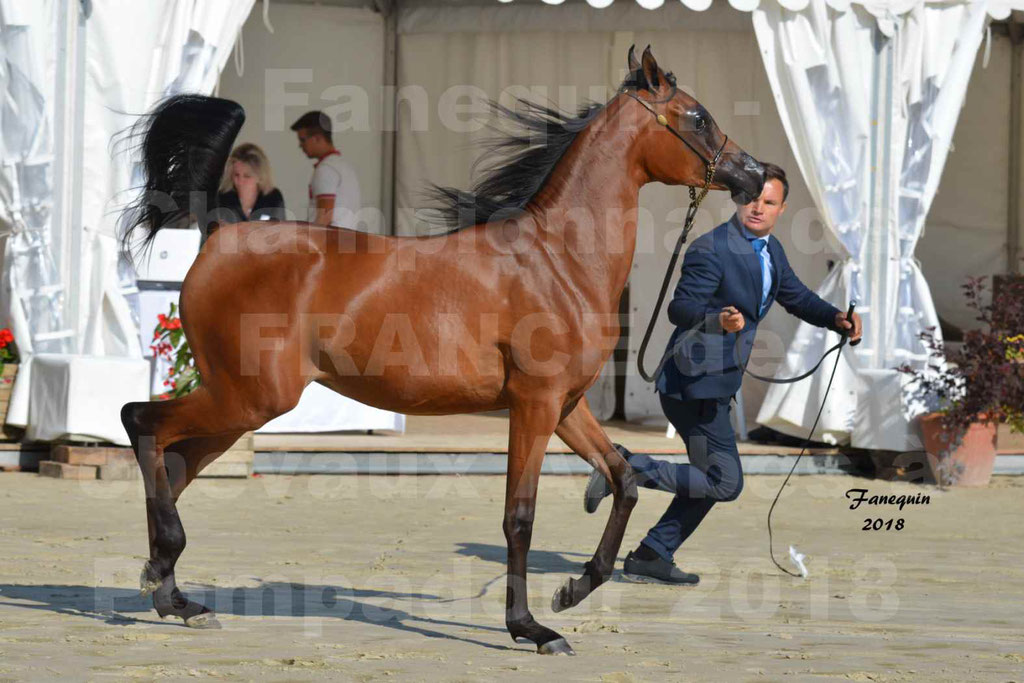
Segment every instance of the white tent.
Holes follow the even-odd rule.
[[[340,128],[346,154],[366,173],[362,183],[388,223],[380,229],[411,234],[425,181],[466,186],[477,151],[470,143],[486,133],[481,119],[457,125],[464,94],[503,98],[526,93],[572,109],[584,99],[601,99],[622,79],[626,47],[651,43],[659,59],[712,111],[722,128],[754,155],[789,167],[792,189],[786,231],[779,231],[799,275],[841,304],[854,292],[867,312],[892,322],[875,326],[860,354],[846,353],[844,375],[825,423],[825,437],[844,441],[854,428],[861,369],[892,367],[878,349],[902,349],[896,358],[915,360],[913,330],[934,320],[926,283],[914,263],[914,243],[928,225],[920,250],[925,273],[932,267],[954,276],[931,284],[942,291],[938,312],[951,320],[962,314],[950,295],[959,276],[1000,270],[1005,256],[1005,196],[1013,190],[981,180],[974,166],[999,154],[1014,156],[996,136],[960,148],[945,172],[967,180],[971,190],[962,196],[939,193],[927,214],[965,86],[990,18],[1004,18],[1012,2],[849,2],[684,0],[649,11],[623,0],[599,11],[574,0],[557,7],[518,0],[510,5],[422,0],[368,3],[338,0],[312,6],[275,0],[269,11],[276,32],[269,34],[261,12],[244,3],[169,2],[160,18],[147,15],[133,3],[94,2],[90,20],[77,24],[70,0],[49,0],[32,7],[1,0],[6,63],[33,70],[40,111],[52,111],[43,128],[60,134],[9,136],[4,116],[3,221],[14,229],[5,249],[3,309],[28,349],[138,359],[123,289],[112,255],[114,189],[130,186],[127,167],[113,168],[102,145],[78,153],[62,141],[78,127],[114,130],[131,121],[116,111],[139,112],[163,94],[182,89],[212,91],[220,73],[219,94],[243,102],[250,117],[241,137],[266,147],[289,205],[302,205],[308,171],[285,125],[307,108],[350,107],[349,84],[364,89],[370,115]],[[898,202],[889,200],[884,231],[873,213],[858,216],[873,248],[854,258],[845,223],[830,210],[831,183],[815,164],[821,140],[797,124],[827,115],[800,89],[809,85],[831,94],[850,75],[837,64],[850,37],[868,64],[885,67],[899,124],[890,131],[889,184],[867,183],[869,192],[919,192],[913,220],[902,219]],[[625,412],[633,420],[662,419],[656,399],[632,368],[642,329],[685,205],[684,190],[653,185],[642,192],[643,225],[631,283]],[[971,82],[986,91],[967,101],[963,116],[994,130],[1006,129],[1007,103],[1008,45],[992,42],[992,68]],[[764,388],[748,382],[744,388],[749,416],[760,406],[763,421],[798,433],[810,426],[805,412],[823,387],[815,384],[764,396]],[[805,364],[819,338],[775,312],[764,324],[759,353],[786,359],[780,375]],[[93,190],[53,173],[57,188],[31,186],[32,164],[51,163],[66,170],[85,162],[96,164],[84,173]],[[88,69],[97,107],[82,93],[52,93],[61,69]],[[598,413],[608,417],[615,403],[615,378],[610,370],[589,395]],[[699,216],[697,232],[708,229],[732,213],[727,197],[711,196]],[[19,65],[16,34],[51,46],[31,53],[55,55],[48,63]],[[55,45],[73,45],[74,28],[103,33],[86,41],[89,59],[71,49],[55,54]],[[242,23],[245,70],[223,69]],[[30,382],[20,375],[12,418],[26,420]],[[950,260],[946,242],[986,245],[971,258]],[[920,141],[922,133],[930,142],[926,163],[899,148],[902,140]],[[118,32],[118,19],[131,13],[154,31]],[[870,133],[861,148],[881,152],[882,137]],[[651,348],[662,345],[670,330],[663,320]],[[937,102],[953,118],[929,119]],[[120,89],[127,83],[146,82],[133,96]],[[869,93],[878,82],[872,65],[867,84]],[[68,281],[88,285],[60,294]],[[4,86],[15,102],[17,83]],[[125,71],[110,72],[107,57]],[[901,328],[901,339],[886,337]]]
[[[864,343],[846,351],[835,388],[839,396],[856,396],[857,401],[834,401],[816,429],[818,440],[849,442],[858,447],[904,450],[918,446],[908,425],[916,410],[902,391],[903,376],[895,368],[905,363],[920,369],[928,365],[927,349],[919,336],[927,329],[940,327],[931,294],[914,254],[940,179],[990,9],[986,3],[927,2],[850,5],[838,12],[819,1],[794,12],[769,3],[754,12],[754,27],[785,130],[826,227],[839,248],[840,264],[819,287],[819,294],[841,308],[847,300],[858,300],[865,327]],[[771,387],[757,421],[782,430],[800,432],[809,426],[824,395],[828,377],[820,373],[808,382]],[[780,375],[793,376],[831,344],[822,331],[802,323],[788,352]]]
[[[1011,3],[914,2],[732,1],[728,3],[684,2],[646,11],[627,1],[596,11],[579,3],[552,7],[530,4],[455,7],[426,2],[399,14],[399,87],[423,86],[440,110],[421,130],[400,118],[397,169],[398,232],[415,232],[416,194],[428,179],[464,184],[471,157],[461,151],[467,137],[485,133],[482,126],[444,127],[443,94],[468,82],[493,98],[530,93],[571,109],[587,96],[598,100],[622,77],[624,49],[632,43],[654,45],[657,57],[713,112],[721,127],[750,152],[789,168],[794,187],[785,229],[778,232],[802,278],[813,284],[825,278],[818,291],[842,309],[854,297],[867,324],[866,342],[845,352],[830,404],[815,438],[861,446],[899,449],[909,447],[911,406],[891,411],[904,402],[897,364],[924,362],[918,332],[939,322],[914,251],[939,182],[968,82],[990,18],[1006,18]],[[647,239],[641,238],[630,284],[629,328],[642,330],[686,203],[682,190],[649,186],[640,194]],[[757,420],[783,431],[805,435],[823,395],[827,374],[810,381],[766,391],[755,382],[747,382],[743,394],[760,408]],[[785,360],[777,374],[789,377],[810,366],[833,340],[820,330],[803,325],[793,333],[791,319],[774,312],[761,332],[758,357],[777,354]],[[624,410],[630,420],[662,419],[656,396],[631,367],[641,338],[630,333]],[[725,219],[733,210],[726,197],[711,197],[697,224],[699,232]],[[1005,120],[1010,107],[994,109],[983,99],[975,102],[994,123]],[[670,326],[662,319],[652,348],[663,344]],[[971,208],[991,211],[987,202],[966,198]],[[826,233],[820,238],[810,235],[819,219]],[[957,282],[972,270],[954,265]],[[881,404],[893,415],[869,412]],[[957,287],[943,279],[944,295]],[[956,196],[944,209],[966,201]]]
[[[28,439],[47,440],[75,434],[126,444],[118,408],[130,400],[149,400],[149,363],[142,358],[138,329],[127,301],[133,280],[119,277],[117,211],[133,182],[129,156],[112,154],[111,138],[165,95],[185,91],[212,92],[239,29],[254,1],[176,0],[154,5],[126,0],[81,3],[77,0],[41,0],[34,2],[0,1],[4,103],[0,212],[6,231],[2,296],[3,317],[10,322],[23,358],[7,418],[10,424],[26,426]]]

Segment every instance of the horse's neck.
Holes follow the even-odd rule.
[[[635,246],[639,188],[645,181],[645,176],[632,152],[632,139],[628,130],[612,134],[596,121],[582,131],[553,171],[548,181],[527,208],[537,222],[539,234],[549,246],[549,250],[566,274],[571,274],[578,286],[582,285],[595,304],[602,302],[612,311],[617,310],[617,303],[628,278]]]

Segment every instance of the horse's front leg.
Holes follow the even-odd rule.
[[[536,504],[537,485],[546,447],[560,416],[561,405],[555,400],[525,399],[510,401],[510,428],[505,510],[503,527],[507,542],[508,558],[506,605],[506,626],[514,640],[524,638],[534,643],[541,654],[575,654],[566,640],[556,632],[537,623],[529,610],[526,573],[528,551],[530,547]]]
[[[577,605],[599,586],[611,577],[615,561],[629,518],[638,498],[635,476],[631,468],[619,454],[590,410],[584,396],[578,403],[572,412],[562,420],[556,431],[557,435],[582,458],[601,471],[611,484],[614,503],[602,537],[591,561],[586,563],[582,577],[578,579],[570,578],[555,592],[552,601],[552,611],[559,612]]]

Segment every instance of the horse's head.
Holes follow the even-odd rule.
[[[628,97],[638,101],[634,106],[645,108],[637,142],[640,147],[641,159],[652,180],[670,184],[704,187],[708,166],[714,162],[715,170],[709,189],[730,191],[738,202],[747,203],[760,195],[764,181],[764,170],[761,164],[723,134],[711,116],[701,104],[678,88],[672,74],[661,71],[648,45],[639,61],[632,46],[628,52],[629,74],[620,97]]]

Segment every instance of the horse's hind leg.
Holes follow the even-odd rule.
[[[219,625],[210,609],[185,597],[177,588],[173,569],[185,546],[186,538],[176,507],[178,496],[203,467],[222,453],[246,430],[255,426],[252,414],[247,418],[244,411],[233,411],[222,403],[218,404],[203,387],[188,396],[170,401],[126,404],[122,410],[122,421],[131,440],[141,469],[145,488],[150,545],[150,557],[144,568],[141,580],[143,594],[153,593],[154,606],[161,617],[172,616],[182,618],[188,626],[198,628],[215,628]]]
[[[631,468],[616,450],[591,412],[584,396],[571,413],[564,418],[556,430],[556,434],[581,457],[603,473],[611,484],[614,498],[610,516],[597,549],[591,561],[585,563],[583,576],[579,579],[569,578],[555,593],[552,600],[552,610],[558,612],[576,606],[595,589],[611,577],[616,557],[632,510],[638,499],[635,477]]]
[[[219,624],[210,608],[187,599],[176,586],[174,567],[185,546],[185,534],[177,515],[176,503],[183,490],[195,479],[199,472],[227,450],[245,432],[237,431],[226,435],[211,437],[196,437],[176,442],[163,451],[164,470],[167,475],[174,506],[173,519],[178,523],[171,536],[180,534],[180,543],[162,563],[158,556],[158,549],[166,549],[166,544],[157,545],[157,528],[150,501],[147,496],[147,515],[149,523],[150,546],[151,556],[144,567],[140,581],[142,595],[153,594],[154,607],[161,617],[174,616],[185,620],[186,625],[195,628],[218,628]],[[159,568],[169,566],[169,573]]]

